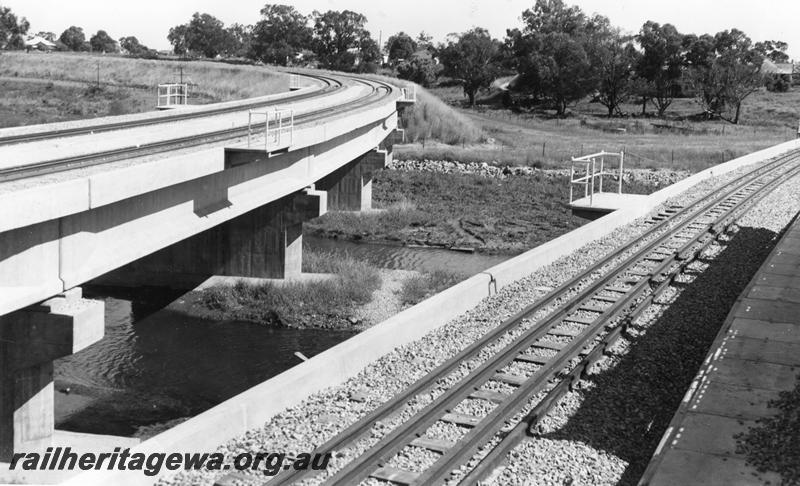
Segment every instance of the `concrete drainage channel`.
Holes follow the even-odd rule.
[[[619,228],[645,215],[668,199],[710,177],[723,175],[749,165],[758,163],[797,148],[800,144],[792,141],[708,169],[651,195],[639,206],[618,211],[479,274],[425,301],[261,384],[137,446],[132,452],[197,451],[210,451],[251,429],[260,428],[274,416],[325,389],[342,383],[358,374],[369,365],[397,348],[422,338],[473,308],[489,297],[503,291],[517,288],[515,282],[541,269],[593,241],[606,237]],[[151,484],[154,479],[137,472],[93,472],[76,476],[64,484]]]

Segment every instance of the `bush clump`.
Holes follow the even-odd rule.
[[[373,293],[381,284],[380,274],[376,268],[350,257],[342,258],[327,254],[322,255],[306,252],[308,271],[334,274],[334,278],[315,281],[275,283],[267,282],[255,285],[241,281],[232,286],[222,286],[205,289],[200,300],[208,309],[219,312],[226,319],[249,321],[268,325],[300,328],[311,327],[345,327],[350,325],[350,319],[358,306],[369,302]]]

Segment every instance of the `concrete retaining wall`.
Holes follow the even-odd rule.
[[[341,383],[357,374],[369,364],[402,345],[418,339],[477,305],[481,300],[494,292],[492,276],[498,289],[545,266],[583,246],[644,215],[663,202],[702,181],[775,156],[800,147],[799,141],[790,141],[707,169],[649,196],[637,206],[617,211],[498,265],[414,306],[293,368],[224,402],[217,406],[143,443],[133,450],[142,452],[159,451],[209,451],[252,428],[261,426],[273,416],[288,407],[295,406],[311,394]],[[93,484],[146,485],[155,481],[140,473],[116,472],[107,474],[91,473],[80,475],[64,484],[84,485]]]

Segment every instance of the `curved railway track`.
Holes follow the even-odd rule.
[[[0,136],[0,146],[21,143],[109,131],[199,118],[230,113],[250,109],[262,108],[277,103],[294,102],[325,94],[340,89],[343,84],[338,80],[328,76],[294,73],[288,74],[299,74],[322,82],[323,86],[320,90],[287,96],[270,102],[263,101],[251,103],[244,103],[240,105],[203,109],[202,111],[176,112],[159,117],[121,122],[111,122],[91,126],[77,127],[23,134]]]
[[[144,144],[140,144],[88,154],[45,161],[0,169],[0,182],[8,181],[102,164],[138,157],[148,156],[170,151],[239,138],[248,135],[248,127],[236,127]],[[342,105],[314,110],[294,117],[295,125],[315,121],[340,111],[357,109],[372,103],[377,99],[394,92],[395,88],[386,82],[370,81],[348,76],[340,76],[365,85],[371,88],[371,92],[367,95]],[[137,127],[141,125],[137,120],[132,122],[112,124],[111,130]],[[248,106],[240,106],[233,109],[226,108],[225,112],[240,111],[256,106],[260,107],[269,106],[261,102]],[[335,84],[342,85],[341,81],[327,76],[315,76],[321,79],[327,79],[331,85]],[[297,101],[299,97],[278,100],[282,105],[288,101]],[[265,123],[252,124],[254,129],[264,129]],[[159,119],[158,123],[177,121],[171,118],[167,120]],[[65,135],[55,135],[47,138],[57,138]],[[202,116],[213,116],[221,113],[206,114]],[[182,120],[188,117],[178,117],[177,120]],[[308,93],[304,98],[311,97]],[[98,131],[94,129],[86,131]]]
[[[670,207],[648,222],[653,225],[646,235],[623,243],[613,252],[510,318],[425,376],[319,447],[314,452],[322,454],[346,450],[368,435],[376,424],[388,420],[433,389],[440,381],[478,357],[486,347],[495,346],[510,333],[518,335],[405,421],[400,424],[326,480],[324,484],[356,484],[370,478],[401,484],[476,484],[504,460],[506,453],[527,436],[549,410],[583,375],[625,331],[628,325],[664,292],[679,274],[712,243],[727,231],[741,215],[789,177],[800,173],[800,152],[795,151],[738,177],[720,191],[708,195],[685,207]],[[395,469],[388,465],[396,454],[409,445],[437,453],[438,459],[420,472]],[[427,436],[426,431],[438,422],[455,424],[470,430],[454,443]],[[288,469],[269,481],[270,485],[292,484],[316,472]],[[481,416],[459,413],[459,404],[474,400],[481,401],[488,412]],[[490,382],[502,383],[511,393],[499,392]],[[549,309],[546,316],[534,321],[533,316]]]

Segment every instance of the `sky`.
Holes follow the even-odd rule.
[[[0,5],[9,7],[17,14],[30,20],[32,32],[51,31],[58,35],[70,25],[82,26],[88,37],[101,28],[115,38],[132,35],[149,47],[161,50],[171,48],[166,38],[170,27],[187,22],[195,11],[211,13],[228,25],[232,23],[255,24],[265,0],[139,0],[126,2],[101,0],[0,0]],[[755,40],[781,40],[789,43],[789,56],[800,61],[800,0],[794,0],[691,0],[566,0],[566,4],[577,4],[587,13],[600,13],[610,18],[613,25],[635,34],[646,20],[674,24],[681,33],[712,33],[736,27]],[[415,35],[422,30],[433,36],[434,41],[443,41],[448,33],[462,32],[475,26],[487,28],[494,37],[504,38],[506,28],[521,26],[520,13],[534,4],[535,0],[282,0],[307,15],[316,10],[351,10],[364,14],[368,20],[367,27],[376,39],[380,38],[384,41],[399,30]]]

